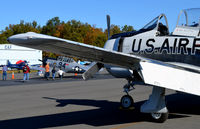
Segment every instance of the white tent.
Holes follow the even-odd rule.
[[[0,65],[6,64],[8,59],[10,62],[15,64],[17,61],[21,60],[25,60],[29,62],[29,65],[36,64],[41,64],[43,63],[38,60],[38,59],[42,60],[42,51],[40,50],[33,49],[10,44],[1,44],[0,47]]]

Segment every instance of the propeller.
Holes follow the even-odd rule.
[[[104,67],[104,64],[96,62],[92,62],[89,69],[82,74],[83,79],[86,80],[90,78],[102,68]],[[107,24],[108,38],[109,40],[110,36],[110,16],[108,15],[106,15]]]
[[[39,58],[38,61],[41,61],[43,66],[44,66],[48,63],[45,62],[47,61],[47,57],[43,57],[45,58],[41,60]]]
[[[110,37],[110,16],[108,15],[106,16],[107,22],[107,26],[108,36],[108,40]]]
[[[104,67],[104,64],[96,62],[92,62],[89,69],[82,74],[83,79],[86,80],[90,78],[102,68]],[[108,38],[109,40],[110,36],[110,16],[108,15],[106,15],[107,24]]]

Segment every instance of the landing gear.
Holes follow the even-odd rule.
[[[133,82],[129,80],[127,84],[122,88],[124,88],[124,92],[127,94],[125,95],[121,98],[120,104],[121,102],[121,107],[124,109],[130,109],[132,106],[133,108],[134,102],[133,98],[129,95],[129,92],[134,89],[136,89],[132,86],[134,86]]]
[[[166,106],[165,97],[165,88],[160,87],[156,86],[154,86],[152,92],[152,94],[150,95],[148,100],[140,107],[140,111],[143,113],[147,113],[150,114],[153,120],[154,121],[159,123],[163,123],[164,122],[168,119],[168,114],[169,116],[168,110]],[[124,109],[131,109],[129,108],[133,107],[134,102],[132,97],[129,94],[130,91],[134,89],[135,89],[134,86],[136,84],[140,84],[140,83],[131,81],[129,80],[127,84],[122,88],[124,88],[124,92],[128,95],[124,95],[121,99],[121,107]],[[143,85],[145,84],[143,84],[141,83]]]
[[[153,89],[152,94],[150,95],[148,100],[141,106],[140,111],[144,113],[150,113],[152,118],[156,122],[162,123],[167,120],[169,112],[168,114],[168,112],[165,101],[165,88],[161,88],[161,87],[154,86]]]
[[[128,83],[125,85],[124,85],[123,89],[124,87],[124,92],[128,93],[127,94],[127,96],[129,91],[130,93],[130,91],[135,89],[134,86],[134,85],[133,81],[129,80],[128,79]]]
[[[152,119],[156,122],[161,123],[165,122],[168,118],[169,113],[168,112],[166,113],[151,113]]]
[[[121,101],[121,107],[124,109],[128,109],[132,107],[133,107],[134,102],[132,97],[129,95],[124,95],[121,99],[120,103]]]

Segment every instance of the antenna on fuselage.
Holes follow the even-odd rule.
[[[108,15],[106,16],[107,20],[107,26],[108,36],[108,40],[110,37],[110,16]]]

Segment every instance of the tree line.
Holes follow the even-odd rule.
[[[70,20],[66,22],[60,20],[59,17],[55,17],[47,21],[46,25],[42,26],[38,25],[39,24],[35,21],[31,22],[24,22],[22,19],[19,24],[14,25],[10,25],[0,32],[0,44],[3,44],[8,43],[7,40],[8,37],[16,34],[30,32],[34,32],[53,36],[70,40],[80,42],[91,45],[102,47],[104,46],[104,44],[108,38],[107,33],[107,29],[103,30],[102,28],[98,28],[93,25],[91,25],[87,23],[83,23],[79,21],[75,20]],[[117,25],[112,24],[110,28],[110,34],[112,35],[118,33],[133,31],[134,30],[133,26],[125,25],[121,27]],[[43,53],[48,55],[45,56],[50,56],[53,54],[49,53]]]

